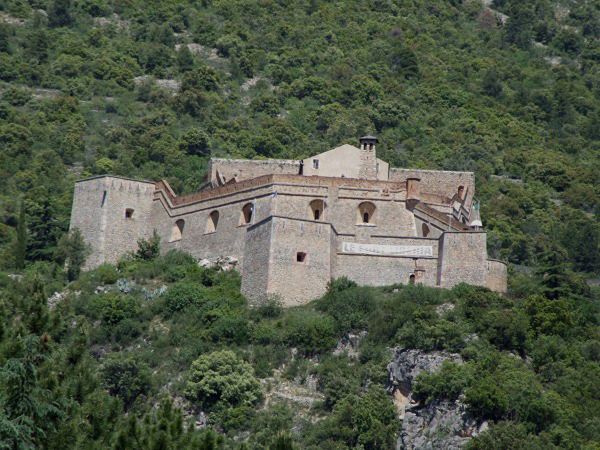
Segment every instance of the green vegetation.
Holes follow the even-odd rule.
[[[414,393],[421,402],[461,398],[477,419],[491,421],[491,428],[470,442],[471,449],[540,448],[597,448],[600,437],[600,293],[585,282],[600,273],[600,157],[600,10],[594,1],[495,0],[491,7],[509,16],[504,26],[477,1],[237,1],[8,0],[0,4],[0,266],[0,392],[0,448],[171,448],[372,449],[392,447],[399,427],[390,398],[383,392],[391,346],[460,352],[465,364],[445,364],[439,373],[418,377]],[[190,256],[176,251],[160,257],[157,238],[139,242],[139,251],[118,263],[80,274],[87,250],[76,230],[67,235],[74,179],[106,173],[149,179],[166,178],[178,193],[192,192],[203,184],[208,156],[302,158],[368,133],[379,135],[378,155],[395,166],[475,171],[490,255],[511,262],[509,297],[461,285],[450,291],[412,287],[362,288],[346,280],[335,280],[324,297],[305,307],[285,310],[275,301],[250,309],[240,294],[237,274],[199,268]],[[316,376],[319,401],[301,407],[276,395],[283,385],[305,386]],[[358,359],[331,353],[341,337],[365,330]],[[201,410],[209,415],[206,428],[195,428]],[[440,304],[455,305],[442,313]]]
[[[393,448],[399,424],[390,396],[384,391],[387,381],[386,368],[393,346],[458,352],[465,363],[445,363],[438,372],[418,376],[413,397],[424,403],[462,398],[473,417],[493,423],[489,431],[471,441],[471,448],[494,448],[494,441],[508,443],[502,448],[518,448],[525,440],[536,448],[591,448],[600,438],[595,424],[600,414],[600,341],[599,336],[600,292],[567,284],[558,300],[550,290],[543,296],[545,276],[532,274],[521,294],[505,298],[482,288],[460,285],[450,291],[413,286],[363,288],[343,279],[332,282],[327,295],[306,306],[283,310],[275,300],[251,309],[239,293],[238,274],[200,268],[188,254],[173,252],[147,260],[132,257],[115,266],[104,265],[68,284],[64,297],[49,309],[45,299],[55,290],[65,289],[67,269],[39,263],[26,270],[21,281],[1,277],[2,310],[0,354],[2,369],[0,441],[52,448],[122,448],[243,448],[280,448],[361,448]],[[286,401],[277,395],[290,384],[306,391],[309,378],[316,377],[315,403],[309,404]],[[365,330],[369,332],[360,343],[358,358],[332,352],[343,336]],[[208,427],[196,430],[194,424],[201,410],[207,415]]]

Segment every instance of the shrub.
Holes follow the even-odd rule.
[[[210,408],[220,404],[232,406],[251,406],[259,402],[261,398],[261,389],[260,384],[254,375],[254,371],[251,365],[239,358],[234,352],[226,350],[206,354],[201,356],[192,363],[185,390],[185,394],[190,400],[199,402],[204,407]]]
[[[166,311],[170,314],[172,314],[182,310],[189,306],[194,304],[198,305],[202,303],[204,299],[204,290],[196,285],[189,283],[181,282],[171,286],[164,295]]]
[[[322,352],[328,350],[336,344],[335,323],[330,316],[313,311],[307,310],[292,311],[284,320],[283,325],[284,340],[290,345],[297,347],[306,354],[312,354]]]
[[[125,407],[129,408],[138,396],[147,393],[150,388],[150,374],[147,366],[131,358],[109,358],[103,365],[101,372],[104,386],[111,395],[118,397],[123,400]]]
[[[96,276],[99,282],[106,285],[110,285],[116,283],[119,278],[119,273],[116,268],[116,267],[110,264],[102,264],[96,268],[95,273],[96,271]]]
[[[148,239],[140,239],[137,241],[138,247],[136,254],[135,253],[136,258],[147,261],[152,260],[158,257],[160,253],[160,237],[155,229],[153,235]]]
[[[495,379],[490,376],[487,376],[480,379],[465,391],[465,399],[470,411],[477,417],[484,419],[498,420],[504,415],[507,410],[509,405],[507,396],[503,389],[501,389]]]
[[[353,330],[364,329],[367,325],[368,316],[376,308],[376,300],[372,289],[362,287],[360,288],[351,286],[352,282],[345,284],[344,278],[337,280],[336,286],[330,285],[329,291],[317,304],[317,309],[327,313],[335,319],[336,323],[336,328],[339,333],[346,333]],[[340,285],[347,286],[340,290]]]
[[[137,301],[133,296],[114,294],[107,294],[102,296],[100,302],[101,308],[101,318],[104,323],[110,325],[115,325],[127,318],[133,318],[137,316],[139,312],[139,306]]]
[[[413,395],[416,400],[427,403],[435,399],[447,399],[452,401],[457,399],[469,383],[470,375],[467,366],[445,361],[439,370],[431,373],[423,372],[416,377],[415,383],[413,389]]]

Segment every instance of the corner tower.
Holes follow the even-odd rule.
[[[153,228],[150,220],[155,186],[153,182],[139,181],[113,176],[100,176],[76,182],[75,187],[70,226],[71,230],[76,228],[80,230],[86,243],[91,247],[91,253],[86,262],[85,269],[90,269],[104,263],[115,263],[122,256],[128,252],[137,250],[137,240],[151,236]]]

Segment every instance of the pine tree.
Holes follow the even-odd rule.
[[[15,262],[15,267],[18,269],[23,269],[25,265],[25,262],[27,250],[27,243],[28,239],[27,232],[26,218],[24,202],[22,201],[20,206],[18,223],[17,228],[17,237],[14,254]]]
[[[193,56],[191,52],[186,44],[182,44],[179,51],[177,55],[177,64],[181,72],[186,72],[192,70],[194,66],[194,61]]]

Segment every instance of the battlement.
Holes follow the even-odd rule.
[[[477,208],[473,222],[471,216],[475,187],[473,173],[391,168],[375,156],[376,137],[364,136],[359,147],[345,145],[303,160],[261,160],[257,161],[214,159],[210,162],[209,181],[204,190],[179,197],[165,180],[154,182],[115,176],[98,176],[76,182],[71,228],[79,228],[93,250],[86,267],[94,267],[105,262],[115,263],[125,254],[136,250],[138,239],[149,237],[155,230],[161,238],[161,251],[183,250],[199,259],[229,256],[237,258],[242,276],[242,292],[254,303],[270,296],[280,296],[286,305],[297,305],[322,295],[331,279],[345,276],[361,284],[380,285],[399,283],[420,283],[431,286],[448,287],[463,282],[484,286],[502,292],[506,290],[506,264],[487,259],[486,240]]]

